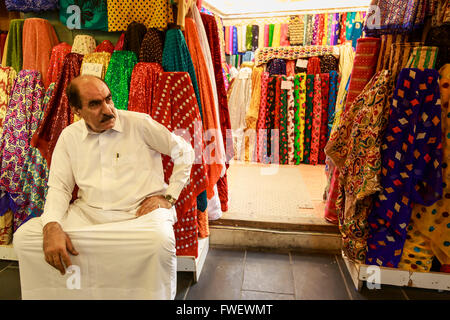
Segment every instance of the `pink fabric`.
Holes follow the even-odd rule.
[[[290,42],[288,38],[288,33],[289,25],[287,24],[281,24],[281,31],[280,46],[290,46]]]
[[[315,75],[314,88],[314,99],[313,118],[311,148],[310,163],[314,165],[318,164],[319,156],[320,139],[322,114],[322,93],[321,95],[322,88],[321,83],[321,79],[319,74]]]
[[[264,27],[264,45],[265,47],[269,47],[269,37],[270,25],[266,24]]]

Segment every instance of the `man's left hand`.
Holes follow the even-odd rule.
[[[173,206],[171,204],[164,196],[160,195],[155,195],[157,196],[153,196],[149,197],[142,201],[142,202],[136,213],[136,216],[139,217],[159,208],[164,208],[169,209]]]

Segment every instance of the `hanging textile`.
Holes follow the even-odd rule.
[[[278,23],[274,25],[273,38],[271,47],[280,47],[281,39],[281,25],[282,24]]]
[[[339,70],[338,69],[338,67],[339,59],[338,59],[332,55],[326,55],[319,57],[320,59],[320,73],[329,73],[334,70],[335,71]]]
[[[261,83],[264,70],[262,67],[257,67],[253,69],[251,76],[252,77],[251,84],[252,82],[251,94],[251,99],[249,107],[246,114],[245,119],[246,128],[256,130],[259,111],[261,98]]]
[[[125,32],[123,51],[131,51],[135,53],[137,58],[139,56],[142,42],[147,32],[147,29],[144,24],[135,22],[131,22],[128,26]]]
[[[389,64],[390,66],[390,60],[393,59],[392,54],[393,56],[392,46],[393,44],[400,45],[408,45],[407,40],[408,36],[401,34],[387,34],[380,36],[381,42],[379,55],[378,59],[376,72],[380,71],[384,69],[390,69]],[[409,56],[409,51],[408,54],[404,54]]]
[[[332,39],[330,44],[333,45],[337,45],[339,44],[340,26],[339,22],[340,16],[339,12],[334,14],[332,14],[333,16],[332,20],[333,18],[332,25],[333,23],[332,30]]]
[[[267,69],[270,75],[286,75],[286,61],[283,59],[275,59],[271,61],[270,61],[267,66]]]
[[[199,109],[196,105],[195,93],[188,73],[182,72],[165,72],[159,74],[159,80],[154,92],[151,114],[152,118],[165,126],[172,131],[178,131],[182,130],[186,133],[185,137],[189,137],[188,141],[194,149],[201,147],[195,144],[194,138],[202,135],[201,126],[194,125],[201,120]],[[174,229],[176,242],[176,251],[177,255],[198,256],[198,236],[196,199],[206,188],[207,181],[205,165],[204,159],[202,159],[202,152],[196,152],[196,158],[193,165],[189,182],[183,189],[175,206],[177,213],[177,221],[174,225]],[[165,180],[168,184],[173,168],[173,163],[168,155],[162,155],[162,159]]]
[[[371,79],[375,72],[377,64],[380,45],[380,39],[374,38],[363,38],[358,40],[353,68],[352,70],[345,109],[345,111],[359,94],[365,86],[367,82]]]
[[[450,64],[447,64],[439,70],[440,76],[440,95],[442,110],[441,116],[442,122],[442,140],[443,160],[442,164],[443,180],[443,197],[431,206],[426,206],[415,204],[412,209],[411,221],[408,227],[407,235],[399,268],[412,271],[429,272],[435,255],[441,264],[441,272],[448,272],[448,267],[450,264],[450,219],[448,211],[450,207],[450,168],[448,167],[450,163],[450,112],[449,108],[450,92]]]
[[[256,162],[263,162],[263,152],[262,148],[265,146],[264,142],[267,138],[266,125],[266,118],[268,113],[267,108],[268,96],[269,72],[263,72],[261,80],[261,87],[260,104],[258,117],[257,124],[257,134],[256,157]]]
[[[251,34],[252,32],[251,50],[254,51],[258,48],[260,39],[259,40],[260,35],[259,34],[259,30],[260,30],[258,25],[252,25]]]
[[[411,68],[430,69],[434,69],[438,51],[438,47],[426,47],[423,46],[419,47],[415,47],[412,51],[409,59],[406,65],[406,68]]]
[[[264,47],[269,47],[270,39],[270,25],[268,24],[267,23],[264,27]]]
[[[116,44],[114,49],[115,51],[119,51],[123,50],[125,36],[125,32],[123,32],[119,38]]]
[[[3,132],[3,128],[4,120],[6,116],[10,97],[11,93],[17,73],[12,67],[0,67],[0,138]]]
[[[415,47],[421,44],[417,42],[409,43],[396,43],[392,43],[390,53],[389,64],[387,68],[391,70],[394,81],[396,83],[397,78],[401,70],[406,67],[407,64],[412,51]]]
[[[327,140],[330,136],[334,120],[335,113],[335,109],[337,94],[338,79],[339,75],[336,71],[331,71],[329,75],[330,81],[329,91],[328,110],[328,121]]]
[[[270,24],[269,27],[269,41],[268,45],[269,47],[273,47],[273,42],[275,26],[274,24]]]
[[[19,1],[17,0],[5,0],[6,9],[9,11],[33,12],[35,12],[58,10],[58,5],[59,1],[55,0],[40,0],[42,1],[24,0]]]
[[[324,31],[324,22],[325,24],[324,14],[319,14],[316,16],[318,20],[317,39],[316,40],[316,45],[323,45]]]
[[[310,74],[306,75],[306,100],[305,123],[305,134],[304,151],[304,155],[303,157],[304,163],[309,164],[311,163],[310,159],[311,149],[312,133],[313,119],[314,97],[314,82],[315,76]]]
[[[288,27],[288,37],[290,44],[290,45],[295,46],[302,45],[304,42],[304,26],[303,17],[301,16],[290,16]]]
[[[262,148],[261,158],[261,162],[266,163],[279,163],[279,121],[277,123],[277,110],[279,115],[279,96],[280,90],[278,90],[278,98],[277,95],[277,89],[280,84],[280,78],[277,76],[269,76],[267,92],[265,125],[263,126],[266,128],[265,137]]]
[[[104,40],[96,47],[95,52],[107,52],[111,54],[114,52],[114,46],[111,42],[110,40]]]
[[[341,44],[345,44],[347,40],[346,37],[346,31],[347,15],[350,13],[344,12],[340,17],[340,32],[339,43]]]
[[[23,42],[22,38],[23,32],[24,19],[14,19],[10,21],[10,25],[8,34],[8,38],[6,50],[6,61],[2,62],[2,66],[10,66],[14,68],[18,72],[22,70],[23,58],[23,49],[22,51]]]
[[[313,17],[312,28],[313,26],[312,35],[311,45],[320,45],[318,39],[319,41],[319,37],[320,29],[319,31],[320,23],[320,19],[319,15],[314,15]]]
[[[115,107],[122,110],[127,110],[128,104],[129,86],[133,69],[137,62],[137,57],[135,53],[131,51],[115,51],[111,57],[108,68],[104,79],[110,89]]]
[[[389,122],[382,147],[382,166],[381,184],[383,191],[376,197],[374,208],[368,219],[370,231],[370,235],[367,242],[367,256],[366,263],[396,268],[400,261],[408,225],[410,221],[412,204],[432,205],[442,197],[442,179],[441,116],[440,97],[438,81],[439,75],[437,71],[432,69],[403,69],[400,74],[394,94]]]
[[[107,1],[107,0],[94,1],[92,0],[88,1],[64,0],[59,0],[59,18],[62,24],[66,26],[70,29],[78,29],[93,30],[108,31]],[[74,21],[72,19],[74,12],[69,7],[74,5],[78,6],[80,10],[80,16],[79,25]]]
[[[2,137],[0,143],[0,148],[1,152],[0,157],[0,186],[1,190],[7,192],[16,205],[21,206],[25,204],[25,200],[23,193],[23,188],[24,182],[21,175],[30,146],[30,140],[38,125],[44,94],[44,87],[42,82],[40,72],[32,70],[22,70],[18,74],[11,92],[8,108],[4,122]],[[19,221],[15,215],[14,220],[14,231],[23,221]]]
[[[304,28],[303,45],[308,46],[312,45],[312,41],[313,31],[312,32],[313,24],[313,19],[312,15],[304,15]]]
[[[55,31],[52,25],[47,20],[38,18],[29,18],[24,21],[22,39],[23,43],[23,62],[22,69],[38,70],[41,74],[44,85],[47,88],[50,83],[47,79],[47,73],[53,47],[57,45],[59,41]]]
[[[4,57],[3,56],[4,51],[7,38],[7,34],[5,33],[1,33],[0,36],[0,57]]]
[[[94,52],[96,48],[96,43],[95,39],[91,36],[87,35],[76,35],[74,39],[72,47],[72,53],[77,53],[83,55]]]
[[[296,73],[296,61],[294,60],[290,60],[286,62],[286,75],[294,77]]]
[[[130,23],[135,22],[144,24],[148,28],[156,28],[160,30],[166,29],[168,24],[174,23],[172,6],[169,1],[165,0],[107,0],[108,32],[117,31],[125,31]]]
[[[321,67],[320,58],[318,57],[312,57],[308,59],[307,74],[314,74],[312,75],[320,74],[321,72]]]
[[[280,36],[280,46],[290,46],[290,43],[288,37],[288,32],[289,25],[284,23],[282,25],[281,23]]]
[[[138,62],[133,69],[130,85],[129,101],[128,106],[128,110],[147,114],[151,114],[151,110],[153,98],[156,94],[155,90],[159,79],[160,73],[164,71],[160,65],[156,63],[150,63]]]
[[[291,47],[267,48],[261,48],[256,52],[255,57],[255,65],[257,66],[268,63],[271,59],[279,59],[294,60],[302,58],[307,58],[329,54],[333,54],[333,46],[307,46],[297,47],[289,46]]]
[[[241,53],[246,51],[245,50],[244,48],[245,46],[245,32],[243,36],[243,28],[241,25],[237,25],[239,26],[236,26],[237,30],[237,35],[238,43],[237,41],[238,46],[237,51]]]
[[[294,143],[295,137],[295,114],[294,91],[294,76],[288,76],[287,78],[288,84],[289,82],[287,93],[287,130],[288,152],[288,165],[295,165],[295,141]]]
[[[184,30],[185,26],[185,17],[186,17],[188,13],[190,8],[194,5],[194,0],[186,0],[184,1],[176,1],[178,2],[177,9],[177,25],[182,29],[180,30]],[[174,2],[169,2],[172,3]]]
[[[84,55],[83,61],[81,67],[81,73],[83,76],[84,72],[83,73],[84,68],[83,67],[85,63],[89,63],[98,64],[102,65],[101,79],[105,79],[106,72],[108,68],[111,57],[111,54],[107,52],[95,52],[88,54]]]
[[[233,33],[232,31],[232,54],[234,55],[238,55],[238,34],[237,29],[234,25],[232,28]]]
[[[63,42],[53,47],[47,73],[47,80],[50,84],[57,81],[63,67],[64,60],[67,55],[71,52],[72,46],[64,42]]]
[[[302,73],[295,75],[294,84],[294,92],[295,120],[295,127],[294,132],[295,136],[294,145],[294,156],[295,164],[297,165],[303,162],[304,147],[305,133],[305,123],[306,101],[306,73]]]
[[[277,85],[277,95],[279,95],[279,108],[278,116],[279,120],[274,120],[279,122],[279,127],[280,131],[279,136],[279,152],[280,164],[289,164],[289,145],[288,140],[289,136],[288,129],[288,90],[282,88],[285,88],[283,84],[287,82],[287,77],[283,76],[280,76],[279,81],[279,85]]]
[[[47,162],[48,166],[51,167],[51,159],[53,151],[60,134],[63,129],[73,122],[73,114],[68,104],[68,100],[65,93],[65,89],[72,79],[78,76],[80,72],[83,56],[76,53],[69,53],[64,60],[63,67],[57,81],[52,95],[38,128],[32,138],[31,145],[38,149]]]
[[[252,51],[253,41],[253,30],[252,25],[247,25],[246,30],[246,50],[248,51]]]
[[[319,163],[319,156],[320,138],[322,119],[322,94],[321,96],[322,88],[322,80],[320,74],[316,74],[314,80],[313,114],[312,118],[311,141],[310,164],[315,165]]]
[[[230,38],[230,28],[231,27],[227,26],[225,28],[225,52],[228,56],[229,55],[231,54],[231,50],[230,45],[231,47]]]
[[[329,97],[330,77],[329,73],[320,73],[321,83],[321,93],[322,101],[321,106],[322,110],[321,119],[320,138],[319,149],[319,160],[318,160],[320,164],[325,164],[325,154],[324,149],[327,142],[328,130],[328,105]]]
[[[350,259],[358,263],[365,263],[366,243],[369,233],[367,218],[372,207],[373,199],[372,195],[381,190],[380,179],[381,169],[379,165],[381,158],[380,148],[384,132],[388,122],[389,112],[389,104],[386,102],[393,84],[388,70],[383,70],[375,75],[369,82],[361,93],[344,114],[338,129],[333,133],[326,147],[326,153],[337,167],[339,174],[335,177],[339,179],[338,184],[337,197],[332,199],[336,202],[336,208],[339,219],[339,226],[343,239],[343,252]]]

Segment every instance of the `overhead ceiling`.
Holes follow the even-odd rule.
[[[271,13],[291,11],[318,10],[323,9],[333,9],[359,7],[368,7],[371,1],[369,0],[291,0],[203,0],[203,3],[208,4],[220,14],[223,15],[235,15],[244,14]]]

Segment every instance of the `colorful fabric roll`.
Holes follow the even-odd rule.
[[[129,87],[133,69],[137,62],[137,57],[135,53],[131,51],[115,51],[111,57],[107,71],[104,79],[111,91],[113,101],[116,109],[127,110],[128,106]]]
[[[321,93],[322,89],[321,78],[320,74],[316,74],[314,80],[314,93],[313,104],[314,102],[313,111],[312,121],[311,140],[311,144],[310,163],[314,165],[319,164],[319,156],[320,138],[322,118],[322,98]]]
[[[345,109],[345,111],[348,107],[360,93],[375,73],[380,46],[380,39],[376,38],[362,38],[358,40],[353,68],[352,70]]]
[[[368,220],[373,201],[372,195],[381,190],[380,179],[381,170],[380,165],[381,159],[380,147],[382,143],[383,134],[388,122],[389,112],[389,106],[387,100],[392,83],[389,70],[383,70],[375,75],[345,113],[338,128],[332,135],[326,147],[326,154],[330,157],[337,169],[339,182],[336,199],[332,199],[335,203],[337,214],[339,218],[339,226],[343,239],[343,252],[350,259],[358,263],[364,263],[366,252],[366,242],[369,235]]]
[[[313,16],[312,29],[312,36],[311,45],[319,45],[318,39],[319,39],[320,32],[319,28],[320,24],[320,17],[319,15],[315,15]]]
[[[327,139],[330,137],[335,115],[335,110],[337,95],[338,78],[339,76],[337,72],[338,71],[331,71],[329,75],[330,81],[329,90],[328,111],[328,122]]]
[[[94,52],[96,48],[96,42],[94,38],[94,37],[87,35],[79,35],[75,36],[74,41],[72,47],[72,53],[77,53],[83,55]]]
[[[401,70],[406,67],[407,64],[411,55],[412,51],[415,47],[420,46],[420,43],[416,42],[408,43],[401,43],[397,42],[391,44],[391,49],[389,57],[390,57],[389,62],[387,69],[391,70],[393,79],[395,84],[397,79],[397,78]]]
[[[24,19],[14,19],[10,21],[6,51],[6,61],[1,65],[6,66],[10,66],[14,68],[17,73],[22,70],[23,60],[23,42],[22,37],[23,33]]]
[[[157,29],[153,28],[148,30],[143,39],[140,47],[139,58],[139,62],[157,63],[161,64],[162,60],[164,44],[164,34]]]
[[[252,25],[252,29],[251,30],[252,34],[251,49],[251,50],[255,51],[258,48],[259,44],[259,36],[260,38],[259,31],[259,26],[257,25]]]
[[[279,85],[277,86],[277,90],[280,90],[279,97],[280,95],[279,106],[279,127],[280,131],[279,138],[279,145],[280,149],[279,150],[280,164],[289,164],[289,145],[288,140],[289,136],[288,127],[288,90],[283,88],[283,83],[288,81],[286,76],[280,76],[279,81]]]
[[[288,152],[288,164],[291,165],[295,164],[295,114],[294,91],[294,76],[288,76],[287,79],[290,89],[287,90],[287,130]]]
[[[283,59],[275,59],[271,61],[270,61],[267,67],[267,69],[270,75],[286,75],[286,61]]]
[[[345,44],[347,40],[346,37],[346,29],[347,17],[348,13],[346,12],[344,12],[340,17],[340,32],[339,43],[341,44]]]
[[[280,47],[281,43],[281,24],[278,23],[274,25],[273,38],[271,47]]]
[[[38,148],[50,168],[52,154],[60,134],[63,129],[73,122],[73,114],[71,109],[69,106],[67,97],[65,93],[66,88],[72,79],[80,75],[80,73],[83,56],[76,53],[68,53],[64,60],[63,67],[60,75],[57,80],[50,100],[46,108],[42,119],[38,128],[33,136],[31,143],[32,146]]]
[[[433,69],[434,70],[438,52],[438,47],[428,47],[422,46],[420,47],[415,47],[412,51],[409,59],[406,65],[406,68]]]
[[[280,46],[290,46],[290,42],[288,36],[289,29],[289,25],[287,24],[281,24],[280,31]]]
[[[123,49],[125,36],[125,32],[123,32],[120,36],[115,46],[114,50],[117,51],[122,51]]]
[[[108,68],[111,57],[111,54],[107,52],[92,52],[94,53],[87,54],[84,56],[81,68],[81,75],[85,74],[84,71],[85,73],[83,66],[85,63],[89,63],[98,64],[102,65],[102,69],[101,78],[104,79]]]
[[[6,9],[9,11],[33,12],[37,12],[57,10],[58,8],[59,1],[55,0],[48,0],[34,1],[24,0],[20,1],[14,0],[5,0]]]
[[[270,25],[266,24],[264,27],[264,47],[269,47],[270,39]]]
[[[370,235],[367,242],[367,256],[366,263],[396,268],[400,261],[407,231],[407,227],[410,221],[412,204],[432,205],[442,197],[442,153],[441,140],[442,136],[441,119],[440,94],[438,81],[439,77],[438,71],[431,69],[422,70],[405,68],[401,71],[393,97],[389,124],[382,145],[382,169],[381,184],[383,191],[376,197],[374,208],[369,217]]]
[[[3,132],[3,126],[4,122],[7,112],[9,101],[11,93],[17,74],[15,70],[11,67],[0,67],[0,138]]]
[[[324,149],[327,142],[328,130],[328,109],[329,95],[330,77],[330,73],[323,73],[320,75],[321,81],[321,91],[322,103],[321,105],[322,109],[321,120],[320,137],[319,152],[319,160],[318,160],[320,164],[325,164],[325,154]]]
[[[311,152],[312,131],[313,121],[314,96],[314,83],[315,75],[308,74],[306,77],[306,100],[305,123],[305,141],[304,154],[303,159],[306,164],[311,164],[310,156]]]
[[[231,53],[230,46],[230,28],[231,27],[227,26],[225,28],[225,53],[228,55],[232,54]]]
[[[151,114],[153,98],[156,94],[154,91],[158,83],[160,74],[164,71],[160,64],[156,63],[150,63],[138,62],[133,69],[130,85],[130,89],[128,106],[128,110],[147,114]]]
[[[232,29],[232,54],[234,55],[238,55],[238,32],[237,27],[233,26]]]
[[[320,58],[318,57],[312,57],[308,59],[307,74],[312,74],[314,75],[319,74],[321,73],[321,69]]]
[[[332,55],[325,55],[320,57],[320,73],[329,73],[334,70],[335,71],[339,70],[338,69],[339,59],[338,59]]]
[[[407,45],[407,40],[408,36],[401,34],[387,34],[380,36],[381,41],[379,57],[378,59],[376,72],[380,71],[384,69],[390,69],[389,65],[392,58],[392,44],[400,44]],[[409,58],[409,52],[408,55]]]
[[[304,30],[303,45],[308,46],[312,45],[313,31],[313,16],[311,15],[306,15],[308,14],[304,15]]]
[[[294,60],[290,60],[286,62],[286,75],[294,77],[296,73],[296,61]]]
[[[300,164],[303,160],[304,149],[305,135],[305,124],[306,102],[306,73],[300,73],[295,76],[294,83],[294,90],[295,122],[295,128],[294,132],[295,136],[294,145],[295,149],[294,152],[294,156],[295,164]]]
[[[275,26],[274,24],[270,24],[269,27],[269,41],[268,45],[269,47],[273,47],[273,43],[274,35]]]
[[[255,67],[252,72],[252,79],[251,100],[250,105],[247,111],[245,120],[246,128],[256,130],[259,112],[261,97],[261,83],[264,70],[262,67]]]
[[[66,56],[71,52],[72,46],[64,42],[53,47],[49,64],[47,74],[48,83],[52,83],[57,81],[63,67],[64,61]]]
[[[147,32],[146,26],[142,23],[132,22],[128,26],[125,32],[124,44],[123,49],[125,51],[131,51],[135,53],[138,58],[140,56],[141,46],[143,40]]]
[[[300,16],[296,15],[294,16],[290,16],[288,27],[288,34],[290,45],[294,46],[301,45],[304,43],[304,25],[303,16]]]
[[[108,31],[107,0],[93,1],[84,1],[80,2],[75,0],[59,0],[59,18],[62,24],[69,27],[69,29],[78,29],[93,30]],[[74,5],[79,6],[82,16],[79,21],[79,26],[73,18],[74,11],[70,7]]]
[[[107,52],[111,54],[114,52],[114,46],[110,40],[104,40],[96,47],[95,52]]]
[[[252,25],[247,25],[246,30],[246,50],[248,51],[252,51],[253,41],[253,36]]]
[[[277,100],[277,89],[281,79],[277,76],[270,76],[269,78],[267,91],[266,114],[264,127],[266,128],[265,138],[263,142],[261,157],[261,162],[266,163],[279,163],[279,132],[275,130],[279,129],[279,122],[276,121],[277,103],[279,111],[279,100]],[[279,95],[280,90],[278,90],[278,99]]]
[[[266,127],[265,126],[266,122],[267,110],[267,101],[269,77],[269,72],[263,72],[261,80],[261,88],[260,105],[257,123],[257,134],[256,157],[256,162],[263,162],[262,155],[263,157],[263,152],[262,148],[264,147],[264,142],[267,137]]]

